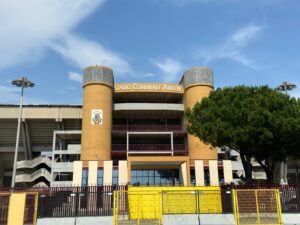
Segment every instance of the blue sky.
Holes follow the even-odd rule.
[[[45,0],[0,0],[0,103],[7,104],[18,103],[19,90],[10,85],[10,81],[21,75],[25,75],[36,83],[36,87],[26,90],[25,102],[31,104],[82,104],[82,87],[81,80],[82,68],[91,65],[103,65],[111,67],[114,71],[116,83],[131,82],[157,82],[178,83],[184,71],[191,67],[210,67],[215,73],[215,87],[233,86],[238,84],[253,85],[267,85],[275,87],[284,81],[294,82],[299,88],[289,93],[300,98],[300,1],[292,0],[253,0],[249,1],[237,0]]]

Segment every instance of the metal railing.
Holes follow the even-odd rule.
[[[188,154],[188,150],[187,150],[185,145],[183,144],[173,144],[174,150],[170,150],[172,145],[168,144],[131,144],[130,143],[128,152],[132,155],[142,155],[140,154],[147,155],[154,155],[158,154],[161,155],[168,154],[172,154],[176,156],[185,156]],[[112,144],[112,154],[125,155],[123,156],[127,155],[126,144]]]
[[[233,211],[232,200],[232,190],[234,189],[238,190],[243,189],[277,189],[279,190],[281,206],[283,214],[284,213],[300,213],[300,186],[298,185],[226,185],[221,187],[222,209],[223,213],[232,213]]]
[[[265,224],[272,225],[278,225],[282,224],[282,214],[280,201],[279,190],[277,189],[233,189],[233,201],[234,205],[235,225],[247,225],[252,224],[267,225]]]
[[[63,217],[86,216],[109,216],[113,215],[113,207],[114,203],[113,194],[116,191],[126,191],[128,186],[108,186],[86,187],[67,187],[35,188],[0,188],[0,225],[7,223],[9,199],[10,193],[15,192],[27,192],[26,200],[25,219],[29,225],[33,217],[34,196],[29,194],[39,192],[38,217]],[[290,185],[266,185],[262,186],[254,185],[225,185],[220,188],[219,195],[217,192],[187,191],[168,191],[161,194],[164,205],[164,213],[183,213],[185,209],[192,213],[200,210],[200,213],[210,213],[214,212],[223,213],[233,213],[233,190],[250,189],[278,189],[279,191],[282,213],[300,213],[300,186]],[[120,215],[128,211],[128,200],[125,194],[118,203],[123,206],[119,208]],[[212,198],[215,198],[215,206],[212,205]],[[190,204],[189,207],[183,204]],[[211,205],[206,207],[206,203]]]
[[[151,125],[133,125],[119,124],[117,125],[113,125],[112,128],[113,131],[184,131],[183,126],[181,125]]]
[[[113,215],[113,192],[117,190],[126,190],[128,186],[97,186],[93,187],[72,187],[50,188],[46,191],[40,194],[39,201],[39,213],[38,217],[42,218],[47,217],[60,217],[95,216],[109,216]]]

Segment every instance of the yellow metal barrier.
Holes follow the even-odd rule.
[[[0,191],[0,224],[7,224],[8,216],[9,203],[10,197],[10,193],[1,193]]]
[[[39,193],[33,192],[17,192],[15,193],[0,193],[0,203],[1,201],[0,211],[4,212],[5,213],[0,215],[0,221],[1,225],[3,223],[9,225],[36,225],[37,216],[38,194]],[[7,197],[6,201],[10,202],[2,207],[2,199],[3,197]],[[4,207],[6,208],[1,208]]]
[[[138,203],[136,198],[129,201],[130,205],[139,205],[142,210],[148,211],[146,207],[156,207],[158,212],[161,207],[163,207],[163,214],[184,214],[207,213],[222,213],[221,192],[219,187],[212,187],[206,186],[208,187],[129,187],[128,193],[132,192],[139,193],[153,193],[152,202],[146,206],[142,203]],[[148,202],[151,202],[151,197]]]
[[[163,214],[187,214],[210,213],[222,213],[221,192],[220,187],[129,187],[127,191],[116,191],[114,194],[115,197],[114,202],[114,224],[116,225],[121,224],[121,220],[136,220],[138,224],[143,220],[152,221],[158,221],[158,224],[162,224]]]
[[[236,225],[282,225],[282,216],[280,199],[279,190],[275,189],[249,189],[245,190],[233,190],[234,213]]]

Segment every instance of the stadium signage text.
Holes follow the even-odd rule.
[[[114,87],[116,92],[121,91],[119,92],[126,91],[145,91],[170,92],[176,92],[181,93],[183,92],[183,88],[181,85],[165,84],[154,84],[150,83],[150,84],[133,83],[131,84],[115,84],[115,86]]]

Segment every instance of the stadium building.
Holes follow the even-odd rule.
[[[202,142],[196,137],[187,133],[184,115],[184,110],[194,105],[213,90],[213,71],[207,68],[193,68],[186,71],[178,84],[146,83],[133,83],[115,84],[113,72],[110,68],[97,66],[84,68],[83,81],[83,106],[59,105],[26,105],[23,109],[21,126],[20,147],[18,157],[16,183],[20,186],[30,186],[45,185],[49,186],[70,185],[130,185],[145,186],[178,185],[217,186],[221,183],[230,183],[243,174],[242,164],[237,161],[239,155],[232,153],[228,155]],[[17,105],[0,105],[0,185],[10,186],[11,180],[15,141],[17,126],[17,119],[19,110]]]

